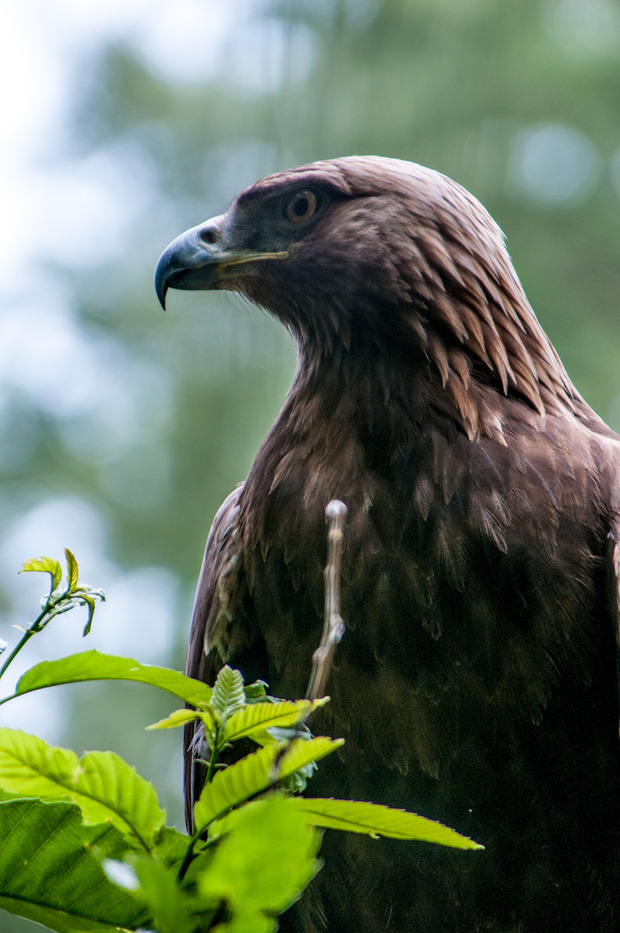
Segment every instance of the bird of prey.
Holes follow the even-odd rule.
[[[325,505],[336,497],[349,507],[342,573],[342,614],[347,625],[329,681],[330,703],[319,726],[347,739],[340,759],[322,763],[311,792],[408,808],[446,823],[486,846],[484,852],[465,853],[419,844],[328,834],[325,866],[298,905],[281,919],[281,929],[297,931],[467,933],[609,933],[620,930],[619,742],[616,661],[620,440],[580,397],[533,312],[509,258],[501,231],[477,200],[449,178],[413,163],[378,157],[349,157],[309,164],[262,179],[241,193],[226,212],[184,233],[166,249],[157,267],[156,286],[162,304],[168,288],[235,290],[274,315],[295,337],[299,366],[287,398],[244,483],[227,498],[212,524],[198,586],[187,664],[190,676],[211,679],[224,661],[268,682],[272,694],[293,699],[303,695],[322,628]],[[200,791],[191,733],[185,750],[188,800]]]

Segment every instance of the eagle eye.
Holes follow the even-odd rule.
[[[317,197],[310,189],[303,189],[292,195],[286,203],[284,210],[284,214],[287,220],[293,223],[299,223],[310,219],[314,214],[317,208]]]

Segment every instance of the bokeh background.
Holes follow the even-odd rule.
[[[87,642],[81,642],[81,616],[62,616],[28,647],[1,693],[9,693],[20,670],[38,660],[92,647],[182,669],[193,590],[210,521],[223,498],[245,476],[255,451],[281,405],[296,363],[290,339],[272,320],[229,295],[172,292],[165,316],[156,302],[151,279],[159,253],[179,232],[223,210],[240,189],[264,174],[312,159],[371,152],[420,161],[452,176],[481,198],[507,234],[508,245],[530,299],[581,392],[611,425],[620,430],[620,9],[617,0],[166,0],[10,0],[3,6],[0,36],[0,281],[0,635],[13,645],[19,634],[11,627],[34,619],[48,578],[15,575],[23,560],[43,554],[60,557],[66,545],[76,553],[84,580],[108,592]],[[0,707],[0,721],[77,749],[113,748],[154,781],[173,821],[181,826],[179,734],[144,732],[144,727],[173,709],[174,702],[137,685],[61,687]],[[0,912],[0,928],[9,933],[35,928]]]

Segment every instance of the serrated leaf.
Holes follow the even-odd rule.
[[[71,591],[75,590],[78,584],[79,569],[77,561],[74,555],[69,549],[65,548],[65,553],[67,568],[67,574],[69,589]]]
[[[226,812],[269,786],[269,776],[278,751],[278,746],[270,745],[247,756],[224,770],[217,772],[210,783],[205,786],[194,806],[194,823],[201,833],[213,821],[223,816]]]
[[[159,806],[154,788],[121,758],[112,752],[89,752],[79,759],[73,751],[48,745],[41,739],[23,732],[0,728],[0,786],[11,792],[53,799],[68,799],[80,806],[85,823],[111,822],[122,833],[129,834],[148,850],[152,848],[155,839],[165,823],[165,813]]]
[[[146,727],[147,730],[164,729],[173,728],[183,726],[195,719],[199,718],[203,715],[194,710],[188,709],[180,709],[172,712],[169,716]]]
[[[144,683],[164,690],[183,700],[193,706],[207,705],[211,699],[212,691],[210,687],[179,672],[166,668],[143,664],[134,659],[104,654],[96,651],[87,651],[68,656],[56,661],[45,661],[29,669],[18,681],[15,697],[49,686],[96,680],[123,680]]]
[[[244,681],[240,672],[225,665],[220,671],[214,685],[211,706],[223,722],[236,711],[245,705]]]
[[[295,702],[284,701],[274,704],[262,703],[249,705],[235,712],[226,723],[221,735],[222,743],[232,742],[245,737],[252,737],[253,733],[273,727],[284,727],[293,726],[307,716],[312,707],[312,702],[303,700]]]
[[[256,918],[280,914],[293,903],[320,868],[316,858],[320,842],[320,835],[314,831],[308,832],[308,824],[295,808],[290,807],[291,799],[276,794],[264,799],[249,803],[234,813],[226,835],[219,841],[212,858],[203,870],[198,871],[198,888],[203,897],[226,902],[228,910],[233,916],[232,929],[255,929],[249,923]],[[234,917],[246,919],[247,926],[235,925]],[[267,929],[277,929],[273,920]]]
[[[23,563],[20,573],[27,572],[46,572],[50,574],[52,579],[50,590],[51,593],[59,586],[62,578],[62,569],[60,564],[57,560],[43,556],[39,558],[27,560]]]
[[[410,812],[365,802],[327,798],[299,798],[292,798],[292,803],[314,826],[341,830],[358,833],[404,840],[417,840],[462,849],[483,849],[484,847],[440,823]]]
[[[298,739],[288,745],[286,752],[279,763],[278,772],[278,780],[286,778],[309,765],[318,761],[335,751],[344,744],[344,739],[334,739],[323,736],[318,736],[310,739]]]
[[[213,820],[220,818],[231,809],[277,782],[286,778],[303,767],[324,757],[343,744],[342,740],[335,740],[325,737],[317,737],[310,740],[296,740],[290,744],[284,743],[269,745],[249,755],[222,771],[217,772],[211,782],[204,787],[194,807],[194,821],[201,834]]]
[[[0,908],[34,921],[60,933],[83,931],[90,933],[111,933],[120,929],[137,929],[146,919],[144,908],[129,895],[110,883],[101,869],[100,856],[121,859],[127,850],[126,843],[121,834],[110,824],[86,826],[81,820],[80,808],[68,802],[50,802],[28,799],[0,802]]]

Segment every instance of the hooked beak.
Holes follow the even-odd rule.
[[[224,250],[217,242],[210,242],[213,238],[213,221],[189,229],[178,237],[165,249],[158,262],[155,277],[155,285],[157,296],[164,310],[167,291],[171,288],[186,290],[208,290],[216,288],[228,268],[232,266],[272,259],[285,259],[289,255],[287,251],[273,252],[263,252],[248,250]],[[205,236],[208,230],[210,237]]]

